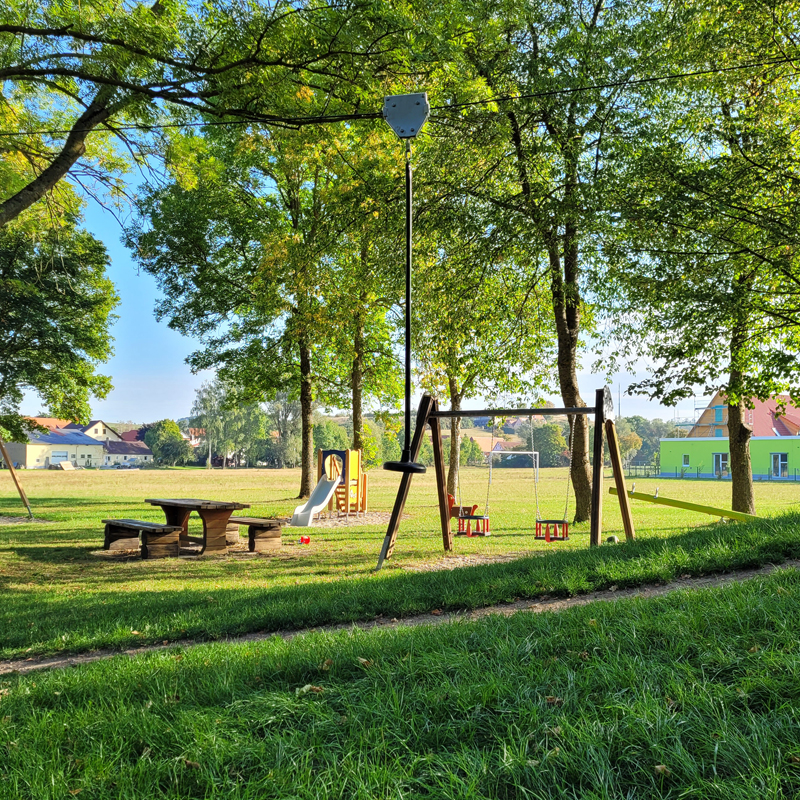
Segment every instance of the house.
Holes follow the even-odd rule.
[[[138,430],[134,430],[123,432],[120,436],[120,440],[127,442],[143,441],[144,437],[143,433],[141,429],[136,429]]]
[[[86,425],[81,425],[77,423],[68,423],[64,428],[69,429],[78,430],[95,439],[101,441],[121,441],[120,435],[102,420],[92,420]]]
[[[35,423],[39,426],[47,428],[49,430],[55,430],[61,428],[65,428],[72,424],[69,420],[64,420],[56,418],[44,417],[28,417],[29,420]]]
[[[104,459],[103,464],[107,466],[122,465],[138,465],[152,463],[154,459],[153,453],[143,441],[127,441],[123,440],[115,441],[109,440],[104,443]]]
[[[40,417],[31,419],[49,430],[45,433],[30,432],[27,443],[7,442],[6,447],[9,457],[14,464],[27,469],[45,468],[67,460],[77,467],[93,467],[152,463],[154,459],[152,451],[142,441],[125,442],[114,430],[100,420],[95,420],[84,426],[67,421]]]
[[[800,409],[794,407],[786,396],[777,396],[766,401],[752,400],[753,408],[746,411],[745,421],[753,430],[750,445],[751,462],[754,479],[793,479],[800,473]],[[729,470],[728,411],[726,398],[718,391],[685,438],[666,438],[660,440],[660,469],[662,477],[730,477]]]
[[[30,432],[26,443],[7,442],[5,446],[12,462],[20,467],[30,469],[46,469],[52,464],[68,461],[75,466],[98,466],[103,463],[104,451],[104,444],[78,430],[66,427],[50,430],[46,433]]]
[[[182,434],[183,438],[187,440],[192,447],[197,447],[204,441],[205,435],[205,429],[195,428],[189,427]]]

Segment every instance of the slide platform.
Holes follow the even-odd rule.
[[[326,508],[337,487],[341,482],[341,476],[337,476],[331,480],[323,476],[318,483],[306,504],[297,507],[289,524],[292,526],[303,527],[311,525],[313,516]]]

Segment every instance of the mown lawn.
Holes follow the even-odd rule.
[[[791,798],[800,794],[800,572],[789,570],[722,588],[588,605],[555,614],[525,614],[441,626],[310,634],[288,642],[277,639],[243,645],[210,644],[25,676],[0,679],[0,797],[17,800],[135,798],[565,798]]]
[[[528,554],[526,559],[454,571],[418,572],[419,567],[443,558],[432,476],[426,475],[414,485],[394,556],[378,576],[372,573],[384,532],[383,525],[310,529],[311,546],[298,546],[299,529],[286,530],[281,556],[232,554],[222,558],[113,562],[91,555],[102,543],[101,519],[108,516],[159,519],[161,512],[141,502],[151,496],[203,497],[249,501],[254,514],[289,514],[296,503],[297,471],[244,470],[240,471],[161,470],[135,472],[105,471],[69,473],[29,471],[21,473],[37,515],[51,523],[0,526],[0,657],[83,651],[99,648],[308,626],[370,618],[379,614],[397,617],[435,609],[475,608],[520,597],[575,593],[740,567],[800,556],[800,520],[792,515],[750,526],[720,525],[707,517],[638,503],[635,510],[639,541],[634,545],[606,545],[590,553],[587,526],[574,527],[570,542],[547,545],[532,540],[533,501],[529,472],[497,469],[491,494],[492,538],[456,538],[456,555]],[[660,494],[725,505],[729,484],[663,481]],[[765,512],[784,512],[795,504],[800,487],[789,484],[758,485],[758,499]],[[542,470],[542,506],[548,515],[563,504],[566,472]],[[390,509],[398,477],[376,469],[370,474],[372,510]],[[7,473],[0,473],[0,515],[18,515],[20,507]],[[486,470],[466,470],[464,496],[485,499]],[[615,497],[605,496],[606,533],[622,536]],[[637,490],[656,487],[639,480]]]

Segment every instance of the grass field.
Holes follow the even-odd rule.
[[[529,554],[520,560],[452,571],[416,571],[443,558],[432,475],[415,480],[394,557],[379,575],[372,573],[384,532],[383,525],[310,529],[311,546],[298,546],[299,530],[287,530],[280,556],[232,554],[222,558],[113,562],[90,555],[102,545],[102,517],[161,519],[160,511],[142,503],[147,496],[200,497],[250,502],[253,515],[290,514],[300,475],[295,471],[156,470],[152,471],[24,472],[22,476],[36,513],[49,524],[0,525],[0,657],[67,652],[249,632],[318,625],[387,615],[398,617],[435,609],[475,608],[520,597],[578,593],[616,585],[625,586],[764,563],[800,555],[800,524],[791,511],[800,496],[800,487],[790,484],[757,485],[759,511],[770,514],[789,513],[779,523],[768,521],[747,525],[719,525],[705,516],[642,504],[636,504],[637,545],[608,545],[590,553],[587,526],[573,527],[570,542],[547,545],[533,541],[532,525],[535,513],[529,472],[497,469],[491,492],[492,538],[456,538],[456,555]],[[729,483],[662,481],[661,494],[711,504],[728,505]],[[563,511],[566,471],[542,470],[541,495],[545,516]],[[376,470],[370,474],[372,510],[390,510],[398,476]],[[486,492],[486,470],[465,470],[463,500],[482,503]],[[21,511],[7,472],[0,473],[0,515],[18,515]],[[605,533],[623,536],[615,498],[605,496]],[[656,481],[637,481],[637,490],[655,490]]]
[[[520,614],[441,626],[309,635],[293,640],[166,650],[134,659],[122,657],[75,669],[0,679],[0,797],[19,800],[134,798],[453,798],[793,798],[800,794],[800,572],[788,570],[719,589],[674,593],[658,599],[593,604],[554,614]]]

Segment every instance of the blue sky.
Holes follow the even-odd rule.
[[[140,423],[166,418],[178,419],[189,414],[196,390],[203,382],[214,377],[210,372],[193,375],[184,360],[196,346],[195,340],[182,336],[155,319],[154,308],[159,294],[154,278],[144,273],[139,273],[128,250],[121,242],[121,228],[115,217],[94,201],[88,201],[85,217],[86,228],[106,244],[111,261],[110,275],[122,300],[116,311],[119,317],[111,332],[114,339],[115,354],[101,372],[111,376],[114,388],[106,399],[93,401],[93,416],[111,423],[129,421]],[[672,419],[674,410],[638,397],[627,397],[622,395],[622,413],[627,416],[636,414],[649,418]],[[593,402],[594,390],[603,385],[603,378],[584,371],[578,376],[582,395],[587,404]],[[35,396],[28,396],[23,408],[24,413],[37,414],[43,406]],[[618,402],[618,382],[623,388],[631,382],[631,375],[615,376],[612,386],[615,406]],[[690,400],[680,407],[678,416],[692,416],[692,404]],[[481,408],[480,400],[465,402],[466,408]],[[560,404],[559,398],[553,397],[555,403]]]
[[[112,422],[128,421],[147,422],[165,418],[178,418],[189,414],[196,390],[203,381],[212,377],[209,373],[193,375],[184,360],[194,348],[197,342],[169,329],[165,322],[156,322],[154,309],[159,293],[154,279],[145,273],[139,273],[129,251],[121,242],[121,228],[116,219],[96,202],[90,201],[86,209],[86,227],[106,245],[111,261],[110,274],[121,300],[116,312],[119,317],[111,332],[114,339],[115,354],[102,371],[111,377],[114,388],[107,398],[93,403],[93,416]]]

